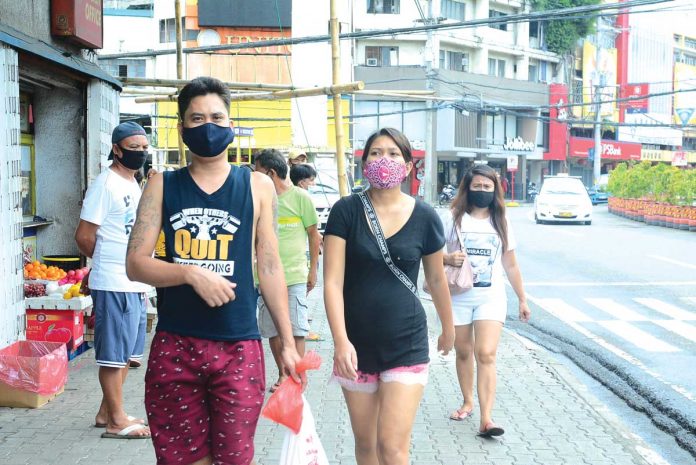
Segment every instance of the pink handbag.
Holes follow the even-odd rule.
[[[473,273],[467,254],[461,266],[444,265],[444,269],[449,290],[451,295],[461,294],[469,290],[473,287]],[[453,231],[457,237],[457,241],[460,251],[465,251],[458,231]],[[427,281],[424,281],[423,288],[425,292],[430,293],[427,283]],[[448,242],[448,253],[450,253]]]

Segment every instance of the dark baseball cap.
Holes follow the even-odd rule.
[[[143,127],[136,123],[132,121],[127,121],[129,122],[124,122],[115,127],[112,133],[112,144],[118,144],[122,140],[128,137],[136,135],[141,135],[146,136],[146,133]],[[113,158],[113,152],[112,150],[108,158],[109,160]]]

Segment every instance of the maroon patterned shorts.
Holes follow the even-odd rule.
[[[265,385],[265,370],[261,340],[252,340],[232,342],[213,341],[158,331],[153,338],[145,380],[145,405],[158,465],[187,464],[211,455],[214,464],[247,465],[253,460],[255,430],[264,399]]]

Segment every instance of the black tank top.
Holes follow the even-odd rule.
[[[230,341],[260,339],[256,317],[256,303],[258,294],[254,284],[252,268],[252,235],[254,209],[250,183],[250,171],[232,166],[228,177],[222,187],[212,194],[207,194],[196,184],[187,168],[164,173],[163,204],[163,222],[167,259],[175,263],[204,267],[217,273],[237,284],[235,300],[221,307],[209,307],[190,285],[184,285],[166,288],[158,310],[158,322],[157,329],[181,335],[213,340]]]

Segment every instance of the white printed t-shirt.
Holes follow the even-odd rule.
[[[499,236],[492,224],[490,218],[480,219],[474,218],[466,212],[462,218],[460,230],[460,242],[465,245],[474,276],[474,288],[464,293],[452,296],[452,303],[467,303],[474,299],[479,300],[487,297],[505,299],[505,278],[502,263],[503,246]],[[452,226],[453,221],[451,216],[445,222],[444,228],[448,243],[454,240]],[[508,235],[508,250],[514,250],[516,246],[516,240],[510,224],[507,221]]]
[[[141,196],[139,185],[135,180],[127,180],[110,169],[105,169],[89,187],[84,199],[80,219],[98,225],[96,244],[92,259],[92,268],[89,278],[90,289],[119,292],[148,292],[151,288],[145,284],[132,281],[127,278],[125,266],[127,245],[130,233],[135,221],[137,207]]]

